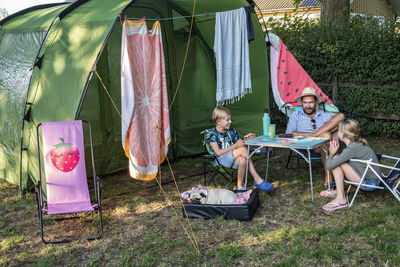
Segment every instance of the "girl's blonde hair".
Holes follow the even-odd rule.
[[[362,142],[364,146],[365,145],[367,146],[368,144],[366,140],[367,139],[362,138],[360,134],[360,128],[359,124],[356,120],[350,119],[345,119],[340,122],[339,127],[339,131],[343,133],[343,136],[347,138],[352,142]]]
[[[212,113],[212,118],[214,121],[216,123],[218,119],[227,119],[225,118],[231,117],[231,113],[229,109],[224,107],[215,107]]]

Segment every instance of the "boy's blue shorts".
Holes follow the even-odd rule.
[[[220,164],[226,167],[234,169],[238,169],[238,167],[236,163],[236,158],[233,156],[232,151],[230,151],[218,157],[217,158]],[[214,164],[215,167],[216,165],[217,167],[218,163],[215,159]]]

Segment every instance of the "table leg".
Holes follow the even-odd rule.
[[[252,154],[250,154],[250,145],[247,146],[248,154],[246,158],[246,166],[245,177],[245,181],[244,185],[246,189],[247,187],[247,182],[248,174],[248,170],[249,160]]]
[[[310,149],[307,149],[308,153],[308,159],[309,167],[310,179],[310,183],[311,193],[312,201],[314,204],[313,188],[312,173],[312,166],[311,157],[311,153]]]
[[[267,158],[266,169],[265,180],[267,181],[268,176],[269,164],[269,157],[270,147],[267,147]]]

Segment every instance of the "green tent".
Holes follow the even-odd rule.
[[[90,121],[94,131],[94,142],[95,166],[99,174],[106,174],[127,168],[128,162],[123,152],[121,140],[121,120],[111,101],[95,73],[98,72],[117,107],[120,108],[120,61],[122,21],[125,16],[132,19],[146,17],[150,28],[155,19],[161,19],[169,99],[170,104],[176,90],[187,44],[194,0],[79,0],[72,3],[50,4],[32,7],[5,18],[0,23],[0,122],[0,177],[24,189],[29,188],[38,178],[36,138],[36,126],[42,121],[60,121],[82,119]],[[171,134],[172,140],[169,146],[170,157],[180,157],[203,153],[201,130],[212,127],[211,113],[216,104],[216,87],[215,58],[213,50],[215,19],[215,12],[227,11],[249,5],[245,0],[203,0],[196,3],[195,14],[209,14],[195,17],[188,56],[179,90],[170,112]],[[263,33],[257,21],[257,15],[253,13],[252,18],[255,29],[255,41],[250,43],[250,59],[252,79],[252,93],[247,95],[238,102],[227,106],[232,110],[234,126],[241,135],[250,132],[261,134],[261,121],[263,109],[268,106],[268,94],[269,88],[267,54]]]

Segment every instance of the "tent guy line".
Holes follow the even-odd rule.
[[[141,18],[132,18],[128,17],[127,19],[132,20],[138,20],[143,19],[147,21],[159,21],[166,20],[183,19],[195,17],[208,17],[210,15],[215,15],[216,13],[217,12],[211,13],[205,12],[207,13],[201,14],[200,14],[184,16],[171,17],[165,18],[145,18],[147,17]]]
[[[194,247],[199,255],[201,254],[193,229],[187,215],[186,211],[185,209],[186,216],[186,220],[188,223],[191,233],[191,235],[185,227],[180,217],[177,213],[174,207],[171,204],[171,207],[173,211],[188,237]],[[94,72],[97,76],[103,88],[106,92],[116,111],[120,117],[122,121],[122,122],[126,123],[123,119],[120,112],[115,103],[115,102],[106,87],[97,71]],[[161,170],[159,174],[160,180],[161,181],[158,180],[156,175],[155,179],[159,187],[165,198],[167,203],[172,203],[172,202],[168,197],[162,186],[161,179]],[[170,171],[174,181],[178,194],[179,195],[181,194],[178,186],[176,180],[172,167],[167,157],[166,156],[166,160],[168,164]],[[143,157],[143,153],[140,149],[136,143],[136,146],[142,155]],[[144,156],[143,158],[146,160]],[[129,160],[131,160],[130,157]],[[181,201],[183,201],[182,198]]]

